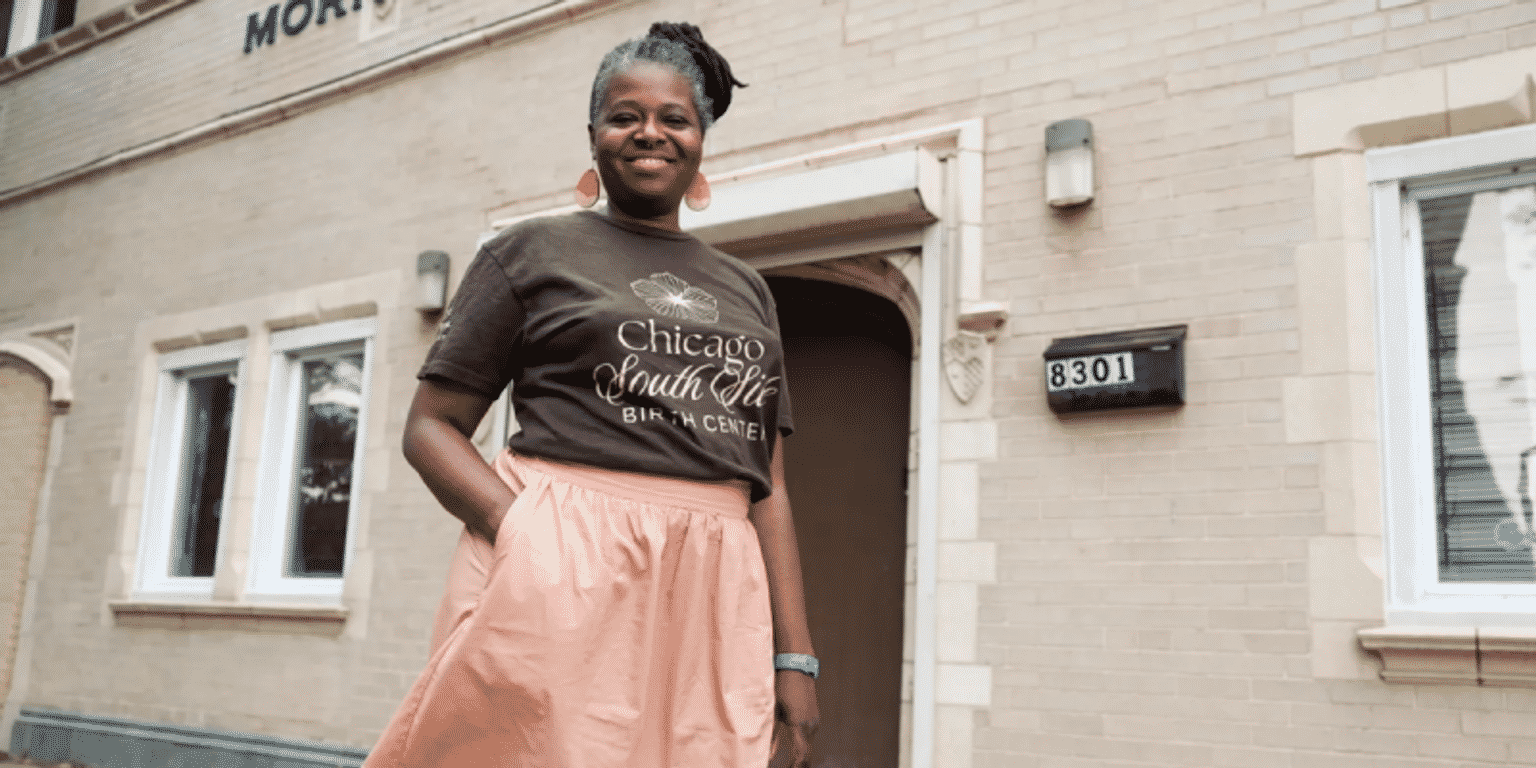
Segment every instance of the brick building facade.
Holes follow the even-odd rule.
[[[796,406],[821,423],[787,445],[844,474],[823,479],[802,458],[802,520],[828,722],[817,766],[1492,766],[1536,763],[1536,578],[1523,448],[1533,443],[1517,390],[1536,368],[1518,338],[1536,317],[1524,294],[1536,167],[1536,3],[1513,0],[1222,0],[1039,2],[504,0],[80,0],[70,27],[0,58],[0,432],[7,446],[0,490],[0,682],[9,682],[2,726],[15,750],[112,766],[238,756],[248,764],[356,765],[425,661],[430,621],[457,531],[398,453],[401,425],[437,315],[419,311],[418,253],[447,251],[455,287],[479,239],[520,218],[563,210],[588,159],[584,129],[589,79],[602,52],[657,20],[695,21],[748,84],[705,144],[716,204],[684,225],[769,274],[804,351]],[[1057,414],[1048,407],[1045,352],[1057,338],[1183,325],[1184,405]],[[292,471],[320,402],[348,413],[350,485],[315,502],[333,524],[293,532],[309,486]],[[1045,202],[1045,127],[1071,117],[1092,123],[1095,199],[1064,210]],[[895,424],[884,465],[857,463],[878,424]],[[490,453],[509,427],[497,410],[476,439]],[[18,1],[13,18],[35,25],[40,10]]]

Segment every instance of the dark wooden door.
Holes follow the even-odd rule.
[[[786,478],[796,519],[812,634],[824,671],[818,683],[821,724],[812,758],[813,768],[894,768],[898,763],[907,503],[906,499],[911,343],[905,319],[892,303],[872,294],[837,284],[799,278],[770,278],[785,339],[787,370],[797,432],[786,442]],[[782,755],[771,764],[784,765]]]

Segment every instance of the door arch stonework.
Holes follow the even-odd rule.
[[[913,254],[906,251],[884,254],[869,254],[839,259],[799,264],[767,270],[764,274],[770,276],[797,277],[834,283],[874,294],[891,302],[904,318],[913,344],[917,341],[920,306],[918,294],[899,266],[892,261],[894,257],[913,258]]]

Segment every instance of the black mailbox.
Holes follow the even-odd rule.
[[[1187,325],[1162,327],[1055,339],[1045,352],[1045,377],[1048,405],[1055,413],[1072,413],[1097,410],[1153,406],[1175,406],[1184,404],[1184,378],[1183,351]]]

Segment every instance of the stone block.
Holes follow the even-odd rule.
[[[1381,678],[1389,683],[1477,685],[1478,680],[1477,640],[1475,628],[1409,627],[1361,629],[1357,634],[1361,646],[1380,655],[1382,661]]]
[[[940,498],[939,535],[941,540],[969,540],[977,538],[980,483],[978,465],[972,462],[944,462],[940,468]]]
[[[1536,48],[1525,48],[1453,63],[1446,66],[1447,106],[1450,116],[1450,132],[1454,135],[1529,122],[1533,114],[1532,76],[1536,76]]]
[[[1439,137],[1445,130],[1443,114],[1446,108],[1445,70],[1430,68],[1300,93],[1294,96],[1292,135],[1295,155],[1305,156],[1343,149],[1353,149]]]
[[[936,683],[936,699],[941,704],[964,705],[983,707],[990,705],[992,694],[992,668],[986,665],[972,664],[950,664],[942,663],[937,666]]]
[[[1479,628],[1477,635],[1481,680],[1483,685],[1502,686],[1536,687],[1536,629],[1495,628]]]
[[[1362,562],[1354,536],[1316,536],[1309,539],[1307,556],[1310,599],[1309,614],[1316,619],[1368,622],[1379,621],[1382,614],[1382,580]]]
[[[989,542],[981,542],[940,542],[938,554],[938,573],[940,581],[974,582],[987,583],[997,580],[996,544]]]

